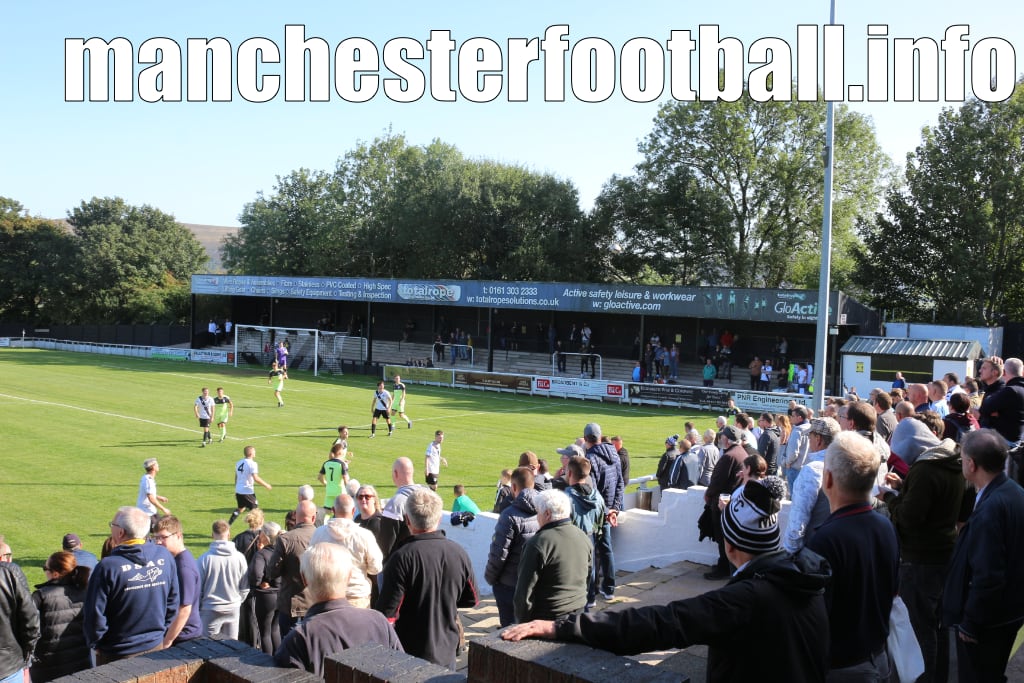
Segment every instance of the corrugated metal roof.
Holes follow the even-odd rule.
[[[943,359],[972,360],[981,357],[981,344],[974,340],[947,340],[892,338],[868,336],[853,336],[843,346],[839,352],[849,354],[910,356]]]

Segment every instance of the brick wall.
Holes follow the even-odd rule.
[[[531,640],[512,643],[501,640],[498,632],[470,641],[468,673],[454,672],[412,656],[377,645],[367,645],[337,653],[324,662],[325,683],[599,683],[610,681],[617,683],[689,683],[689,677],[580,645]],[[315,683],[320,680],[302,670],[275,668],[272,657],[237,641],[197,639],[166,650],[116,662],[58,679],[60,683]]]

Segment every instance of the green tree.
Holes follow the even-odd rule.
[[[924,128],[921,143],[907,159],[903,185],[895,185],[887,191],[885,209],[864,227],[864,245],[858,256],[858,281],[870,294],[867,300],[876,307],[890,311],[897,319],[924,320],[961,324],[997,324],[1003,316],[1019,320],[1024,316],[1024,265],[1020,257],[1024,244],[1024,97],[1024,82],[1019,82],[1012,96],[1004,102],[987,103],[972,99],[957,109],[944,109],[935,128]]]
[[[567,263],[564,249],[581,244],[586,236],[576,190],[571,184],[515,166],[467,159],[453,146],[436,140],[425,146],[410,146],[402,136],[389,134],[370,143],[362,143],[339,159],[333,173],[300,170],[278,180],[274,193],[247,205],[241,217],[242,229],[223,246],[224,260],[230,272],[276,275],[288,274],[441,278],[551,279],[560,268],[588,272],[588,265]]]
[[[632,188],[618,183],[608,188],[610,204],[649,214],[655,225],[641,228],[642,215],[622,216],[614,228],[626,238],[648,249],[665,246],[663,269],[691,281],[739,286],[817,286],[824,173],[822,159],[825,119],[824,102],[758,102],[744,96],[735,102],[671,102],[661,106],[652,131],[639,147],[645,158],[637,168]],[[836,109],[833,229],[833,284],[839,288],[848,284],[853,262],[848,250],[855,241],[856,217],[876,208],[872,199],[889,172],[889,161],[877,144],[870,120],[839,105]],[[711,263],[692,266],[681,262],[702,253]],[[633,188],[641,196],[627,200],[621,193]],[[671,232],[677,229],[683,234],[673,239]],[[642,252],[637,263],[646,262]]]
[[[187,291],[192,274],[200,271],[208,259],[203,247],[189,230],[175,221],[174,217],[148,205],[140,207],[128,205],[122,198],[92,198],[67,214],[74,238],[75,285],[68,302],[69,322],[135,323],[162,322],[180,322],[188,316],[187,297],[183,300],[181,294],[183,288]]]
[[[23,206],[12,198],[0,197],[0,318],[46,324],[60,321],[63,315],[66,289],[69,285],[68,277],[72,270],[70,259],[73,249],[72,236],[61,222],[28,216]]]

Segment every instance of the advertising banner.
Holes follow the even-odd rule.
[[[453,373],[452,369],[411,366],[390,365],[384,365],[384,380],[389,383],[395,375],[400,375],[403,381],[409,382],[428,383],[448,385],[453,384]]]
[[[455,370],[454,375],[454,384],[458,386],[474,386],[504,389],[526,392],[530,392],[532,387],[531,376]]]
[[[150,351],[149,357],[153,359],[157,359],[183,361],[189,360],[192,353],[190,349],[176,348],[152,347]]]
[[[559,377],[535,377],[533,381],[533,389],[536,393],[560,395],[585,396],[590,396],[602,399],[619,400],[623,398],[625,385],[621,382],[611,382],[581,378]]]
[[[812,400],[811,396],[791,393],[769,392],[732,391],[731,395],[739,409],[753,414],[762,412],[785,413],[791,400],[795,400],[798,404],[810,407]]]
[[[0,347],[10,347],[10,338],[8,337],[0,337]]]
[[[711,411],[721,411],[726,407],[729,397],[729,392],[721,389],[677,385],[638,383],[630,383],[628,387],[628,399],[641,401],[675,402],[683,405]]]
[[[229,363],[234,364],[234,353],[222,350],[215,350],[197,349],[191,351],[191,361],[196,362],[213,363],[222,364]]]
[[[817,318],[817,290],[750,289],[723,287],[688,287],[615,284],[553,283],[490,281],[432,281],[364,278],[276,277],[202,274],[192,276],[191,292],[195,294],[395,303],[443,304],[449,306],[536,310],[534,311],[637,313],[660,316],[715,318],[772,322],[814,322]],[[839,293],[833,292],[830,298],[830,318],[834,319]]]

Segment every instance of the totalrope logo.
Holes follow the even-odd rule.
[[[397,290],[400,298],[406,300],[455,302],[461,300],[461,286],[457,285],[429,284],[399,284]]]

